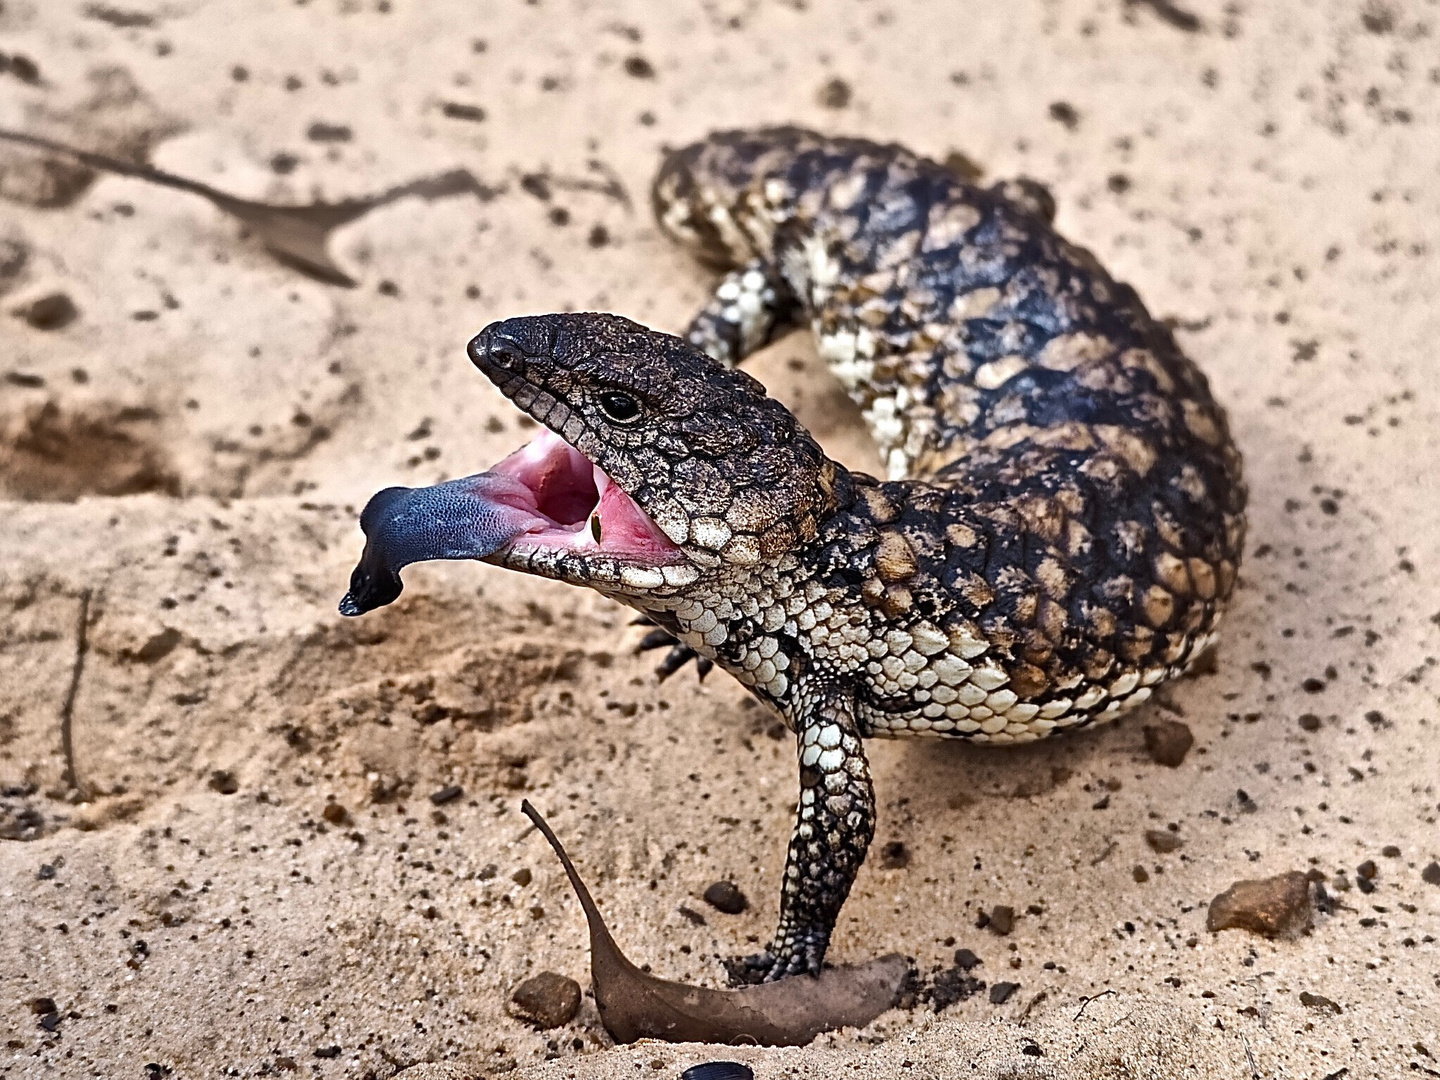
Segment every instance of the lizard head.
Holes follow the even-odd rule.
[[[834,506],[837,467],[787,409],[744,372],[726,369],[682,340],[610,314],[524,316],[490,324],[468,344],[470,358],[504,395],[547,429],[485,473],[425,489],[390,488],[373,498],[362,519],[368,543],[341,611],[355,615],[399,596],[399,567],[425,558],[472,558],[589,587],[643,605],[645,595],[674,596],[724,576],[787,558],[796,546],[816,538],[819,520]]]

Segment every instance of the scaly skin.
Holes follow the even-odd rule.
[[[637,565],[575,552],[510,550],[495,559],[512,568],[591,586],[640,610],[686,648],[728,670],[796,731],[802,792],[783,885],[779,926],[767,952],[747,962],[765,980],[820,969],[834,924],[874,832],[874,798],[861,739],[914,733],[992,743],[1022,743],[1107,720],[1147,699],[1157,684],[1182,673],[1210,643],[1235,580],[1245,530],[1240,458],[1204,378],[1130,290],[1050,229],[1044,200],[1024,184],[983,190],[900,148],[785,129],[720,134],[671,155],[654,186],[654,206],[664,229],[731,271],[682,341],[610,315],[551,315],[493,323],[470,344],[473,361],[518,405],[602,467],[679,547],[668,566]],[[823,355],[860,404],[892,475],[886,482],[840,467],[756,381],[729,366],[799,322],[813,327]],[[622,390],[642,405],[638,416],[616,424],[599,402],[605,391]]]

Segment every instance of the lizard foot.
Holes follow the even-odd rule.
[[[650,630],[637,646],[637,653],[670,646],[670,650],[655,670],[659,680],[663,681],[693,659],[695,661],[698,678],[701,682],[713,667],[713,661],[700,655],[692,648],[681,643],[667,631],[661,628]],[[649,620],[636,620],[636,624],[644,625],[649,624]]]
[[[804,944],[787,954],[778,956],[771,950],[749,956],[733,958],[725,963],[730,985],[734,987],[774,982],[784,978],[805,974],[816,976],[821,970],[825,948],[824,944]]]

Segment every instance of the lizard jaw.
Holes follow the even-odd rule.
[[[692,583],[700,572],[627,493],[601,469],[554,432],[548,430],[486,472],[424,488],[389,487],[371,498],[360,518],[367,542],[339,611],[351,617],[395,601],[404,588],[398,572],[410,563],[433,560],[478,560],[617,593],[648,592]]]

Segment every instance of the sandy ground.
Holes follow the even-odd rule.
[[[0,850],[0,1077],[386,1076],[421,1061],[454,1063],[454,1076],[667,1076],[716,1054],[751,1061],[759,1076],[1334,1077],[1440,1076],[1440,890],[1421,874],[1440,854],[1440,503],[1435,482],[1440,273],[1440,5],[1190,0],[1183,13],[1162,4],[723,0],[694,4],[403,0],[5,0],[0,15],[0,123],[151,161],[241,195],[289,202],[350,197],[460,167],[495,193],[395,202],[344,228],[332,248],[360,286],[325,286],[279,265],[206,202],[127,179],[86,177],[0,147]],[[711,282],[652,226],[644,194],[661,149],[719,127],[785,121],[902,141],[936,157],[960,150],[992,176],[1033,175],[1057,194],[1060,224],[1177,324],[1232,417],[1253,487],[1250,550],[1216,669],[1110,729],[1015,752],[897,741],[872,745],[883,843],[904,841],[909,866],[864,869],[831,951],[838,962],[903,950],[928,973],[966,946],[983,958],[978,977],[1021,984],[1000,1006],[981,993],[938,1014],[925,1005],[793,1051],[611,1046],[588,997],[572,1024],[542,1033],[506,1016],[510,989],[545,968],[589,982],[582,919],[557,867],[517,810],[524,794],[551,816],[633,956],[669,976],[719,984],[721,957],[749,950],[770,931],[795,785],[792,748],[724,675],[656,684],[624,612],[592,595],[475,565],[414,567],[401,603],[355,622],[334,613],[360,545],[355,512],[372,490],[475,472],[527,438],[525,426],[464,359],[463,342],[493,317],[598,307],[678,330]],[[1294,941],[1204,930],[1206,903],[1233,880],[1316,868],[1342,905]],[[753,369],[848,463],[870,460],[855,416],[799,334],[760,356]],[[1141,731],[1161,718],[1187,722],[1197,745],[1176,770],[1151,761]],[[72,713],[77,793],[68,789],[60,726],[87,592],[87,654]],[[44,330],[13,314],[58,291],[79,311],[67,326]],[[739,883],[751,910],[726,917],[697,899],[718,878]],[[974,925],[996,903],[1019,913],[1006,938]],[[1184,846],[1161,856],[1142,834],[1170,826]],[[1354,887],[1363,861],[1377,864],[1372,892]]]

